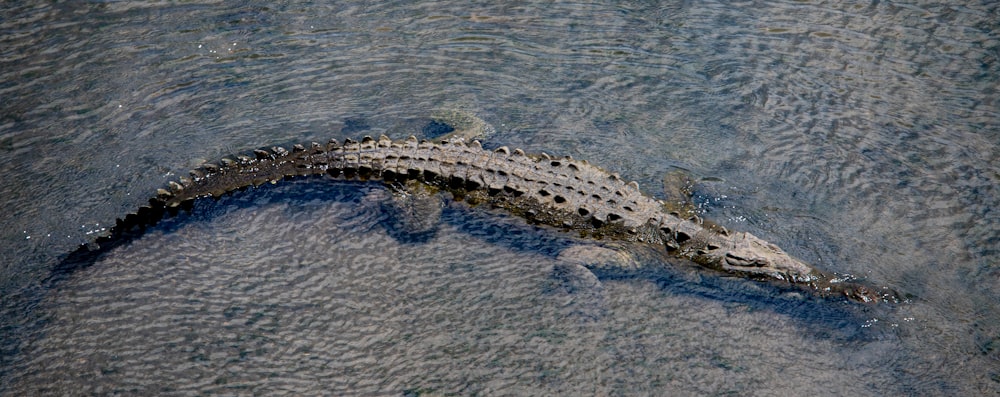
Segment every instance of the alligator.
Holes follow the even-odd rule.
[[[528,154],[522,150],[500,147],[494,150],[484,149],[478,139],[466,143],[463,139],[437,141],[419,140],[415,137],[394,141],[384,135],[377,138],[366,136],[359,141],[349,139],[324,143],[297,144],[288,148],[276,146],[225,158],[216,163],[207,163],[161,188],[148,204],[117,222],[109,234],[81,247],[79,251],[91,251],[155,223],[165,214],[192,207],[194,200],[205,197],[219,197],[230,192],[294,177],[327,175],[337,179],[381,181],[394,186],[419,186],[451,194],[456,201],[501,208],[534,224],[545,225],[590,238],[651,245],[663,254],[687,260],[718,273],[794,287],[822,298],[840,298],[865,303],[900,301],[897,294],[888,288],[873,287],[849,278],[822,271],[793,257],[778,247],[746,232],[733,231],[691,213],[674,209],[663,201],[642,193],[637,183],[570,156],[558,157],[544,153]]]

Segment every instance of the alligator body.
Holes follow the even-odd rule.
[[[642,243],[661,247],[664,254],[683,258],[722,273],[794,286],[823,297],[841,296],[860,302],[896,301],[893,292],[841,279],[810,266],[771,244],[749,233],[732,231],[696,217],[681,216],[680,212],[670,211],[663,202],[642,194],[636,182],[630,182],[586,162],[568,157],[555,157],[545,154],[529,155],[518,149],[485,150],[477,140],[470,143],[418,141],[415,137],[397,142],[383,136],[340,143],[334,140],[324,144],[296,145],[289,150],[279,147],[255,150],[253,154],[224,158],[217,164],[207,164],[159,190],[148,206],[118,222],[117,233],[157,220],[165,212],[188,205],[196,198],[221,195],[235,190],[297,176],[328,175],[336,178],[384,181],[388,183],[419,183],[447,192],[472,205],[484,204],[502,208],[533,223],[542,224],[596,238]]]

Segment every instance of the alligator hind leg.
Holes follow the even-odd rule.
[[[388,189],[378,189],[369,194],[365,200],[369,202],[377,202],[381,211],[384,215],[380,221],[390,235],[398,241],[406,243],[413,242],[425,242],[436,235],[444,205],[443,199],[439,193],[426,185],[415,181],[410,181],[402,185],[388,185]]]

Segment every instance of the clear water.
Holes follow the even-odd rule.
[[[0,392],[7,394],[372,394],[860,395],[986,395],[1000,392],[1000,142],[1000,11],[995,3],[696,3],[405,2],[351,5],[285,2],[229,7],[213,3],[23,2],[0,11],[0,156],[2,338]],[[400,241],[368,194],[378,185],[303,181],[243,192],[169,220],[52,286],[41,283],[71,250],[139,205],[159,186],[205,160],[263,145],[385,133],[397,138],[418,134],[430,114],[454,110],[482,118],[497,129],[484,143],[580,157],[635,180],[652,195],[662,196],[662,176],[679,168],[703,180],[694,195],[708,216],[734,229],[750,231],[829,271],[854,274],[913,295],[906,305],[874,307],[796,299],[745,281],[721,279],[636,251],[653,272],[600,275],[601,287],[575,291],[553,273],[559,251],[579,240],[490,211],[449,204],[438,233],[426,241]]]

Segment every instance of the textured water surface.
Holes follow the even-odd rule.
[[[263,5],[23,2],[0,11],[0,151],[2,337],[0,391],[6,394],[371,394],[975,395],[1000,393],[1000,201],[999,11],[993,3],[728,3],[641,2],[541,3],[396,2],[373,5],[273,2]],[[869,307],[807,299],[744,281],[719,278],[635,247],[624,247],[648,267],[643,272],[599,273],[597,287],[565,275],[557,253],[580,240],[487,210],[449,201],[437,234],[410,240],[372,199],[379,184],[343,184],[319,178],[250,190],[199,205],[52,282],[51,273],[71,251],[144,202],[158,186],[206,160],[257,146],[376,134],[429,136],[431,118],[488,123],[483,143],[581,157],[639,182],[645,191],[662,198],[663,175],[680,169],[700,180],[693,194],[705,216],[763,237],[824,270],[860,276],[910,295],[904,305]]]

